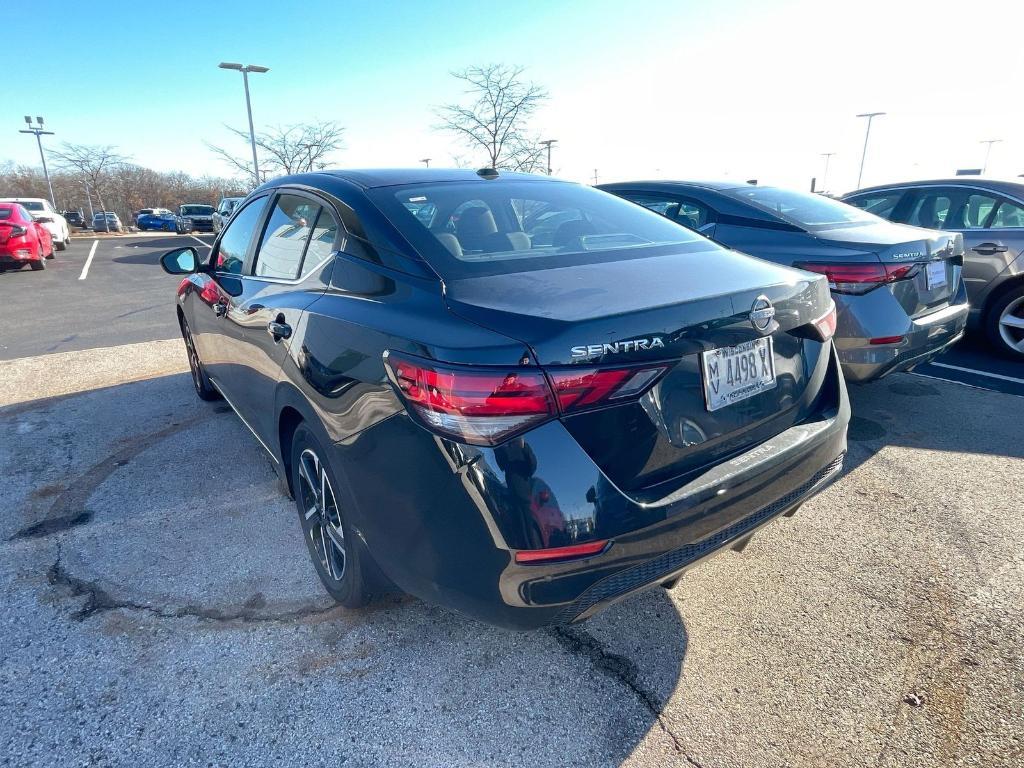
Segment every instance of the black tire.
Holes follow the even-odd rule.
[[[988,339],[1002,354],[1019,360],[1024,358],[1024,327],[1018,327],[1005,324],[1005,315],[1024,320],[1024,285],[1019,285],[1007,291],[998,297],[989,308],[986,317],[985,328]]]
[[[40,271],[45,269],[45,259],[41,258],[41,259],[29,262],[32,271]]]
[[[339,488],[338,476],[331,465],[331,458],[306,424],[300,424],[295,431],[291,444],[291,470],[296,506],[302,533],[315,569],[325,589],[337,603],[349,608],[357,608],[366,604],[371,597],[372,570],[368,554],[352,531],[334,489]],[[323,493],[314,489],[325,488]]]
[[[187,321],[182,317],[181,322],[181,330],[187,353],[189,359],[190,371],[195,391],[200,399],[206,401],[214,401],[221,398],[219,392],[214,388],[207,375],[198,356]]]
[[[58,251],[64,251],[67,247],[70,238],[60,241],[54,241],[55,249]],[[52,251],[50,258],[54,257],[53,256]]]

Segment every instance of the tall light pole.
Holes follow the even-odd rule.
[[[431,158],[424,158],[419,161],[425,165],[425,167],[429,168],[429,166]]]
[[[243,65],[238,63],[228,62],[221,62],[218,68],[240,71],[243,77],[252,153],[254,171],[257,187],[260,183],[260,170],[258,166],[257,152],[255,138],[248,81],[248,75],[250,72],[255,73],[264,73],[269,71],[269,68],[256,65]]]
[[[547,146],[547,175],[552,175],[552,167],[551,163],[552,149],[552,145],[558,141],[557,139],[540,140],[539,144]]]
[[[42,147],[41,140],[41,135],[55,135],[52,131],[43,130],[44,120],[40,115],[35,118],[37,125],[33,125],[31,117],[26,115],[24,119],[29,128],[18,131],[21,133],[32,134],[36,137],[45,178],[48,186],[49,194],[51,203],[56,209],[56,203],[45,159],[45,155]]]
[[[827,181],[829,169],[830,158],[836,154],[835,152],[827,152],[820,155],[825,158],[825,164],[822,182],[822,192],[826,194],[828,190],[827,185]]]
[[[861,183],[866,154],[872,121],[874,117],[885,115],[887,113],[881,112],[874,112],[872,113],[864,113],[856,115],[859,118],[867,118],[867,124],[864,143],[858,176],[857,187],[859,190]]]
[[[984,163],[981,172],[983,176],[986,172],[991,150],[994,143],[998,143],[1002,142],[1002,139],[995,139],[993,140],[983,140],[979,142],[987,145]]]

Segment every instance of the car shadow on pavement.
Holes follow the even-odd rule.
[[[245,754],[259,761],[279,754],[293,762],[347,754],[375,764],[472,765],[519,761],[535,765],[616,765],[651,738],[670,752],[679,748],[660,715],[679,684],[689,638],[682,618],[666,591],[657,587],[613,606],[585,624],[526,633],[501,630],[409,597],[389,596],[358,612],[341,608],[326,597],[309,562],[293,503],[283,494],[267,456],[227,404],[196,401],[188,374],[176,374],[0,408],[0,426],[9,437],[0,448],[0,460],[15,470],[8,476],[7,513],[0,521],[0,548],[17,555],[18,571],[46,574],[29,581],[0,566],[0,592],[31,592],[34,599],[13,601],[26,616],[11,618],[17,647],[33,647],[40,658],[66,655],[68,643],[81,658],[63,666],[63,686],[88,690],[97,658],[116,691],[115,725],[134,711],[161,711],[159,739],[171,739],[183,763],[251,717]],[[53,711],[55,727],[108,710],[107,703],[82,700],[65,712]],[[316,740],[293,742],[287,732],[296,717],[310,721],[320,735]],[[53,611],[63,630],[36,630],[32,618],[40,610]],[[133,752],[130,736],[113,760]],[[181,675],[181,669],[203,670],[201,675]],[[226,695],[235,709],[221,706]]]
[[[1019,399],[1013,396],[904,374],[895,375],[867,384],[849,386],[852,415],[848,433],[849,449],[845,470],[851,471],[889,445],[924,450],[1024,458],[1024,443],[1019,430],[1006,429],[1007,420],[1021,422],[1024,409]]]

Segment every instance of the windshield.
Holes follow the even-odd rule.
[[[214,210],[212,206],[200,205],[185,205],[181,207],[181,215],[211,215]]]
[[[483,182],[458,182],[378,188],[368,193],[407,239],[442,276],[451,277],[504,273],[643,257],[664,252],[668,246],[692,245],[687,250],[715,247],[704,238],[637,205],[593,188],[562,182],[499,180]]]
[[[805,229],[810,230],[878,223],[879,218],[860,209],[818,194],[806,193],[770,187],[750,186],[730,190],[727,194],[773,214],[784,220]]]

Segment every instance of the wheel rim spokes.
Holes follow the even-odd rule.
[[[324,465],[313,450],[305,449],[299,457],[300,500],[310,541],[323,569],[333,580],[340,581],[344,575],[346,560],[345,537],[337,502]]]
[[[1007,345],[1019,352],[1024,352],[1024,296],[1006,306],[999,319],[999,331],[1002,338]]]

